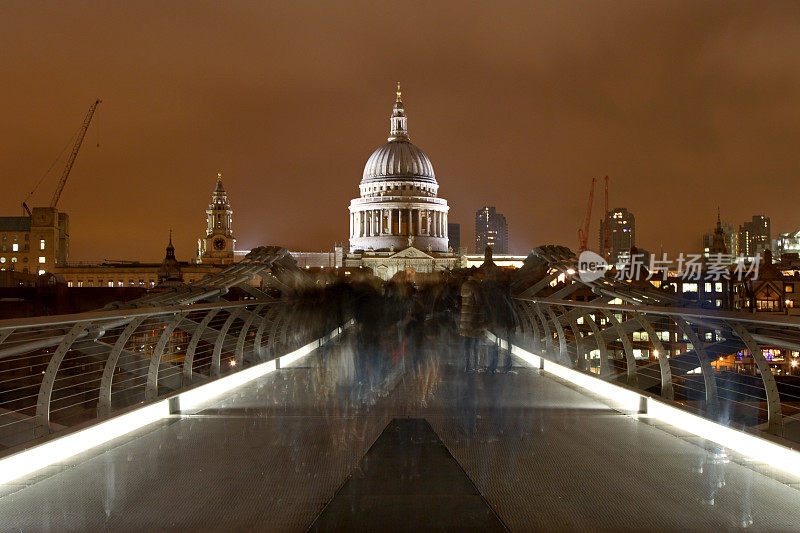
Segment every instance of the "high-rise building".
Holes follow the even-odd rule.
[[[222,180],[222,175],[218,172],[216,187],[212,194],[211,201],[206,211],[207,217],[207,227],[205,236],[198,240],[198,251],[197,258],[199,263],[222,264],[234,263],[234,252],[235,240],[232,229],[232,211]]]
[[[454,252],[458,253],[460,248],[460,223],[452,223],[448,222],[448,228],[447,226],[449,246]]]
[[[753,215],[751,222],[746,222],[739,227],[738,238],[738,252],[750,260],[767,250],[771,249],[771,227],[770,218],[764,215]]]
[[[630,249],[635,246],[635,216],[625,208],[616,208],[606,213],[605,218],[601,220],[600,227],[600,247],[601,253],[610,264],[616,264],[629,257]],[[608,236],[608,241],[606,246],[606,233]]]
[[[506,219],[504,215],[497,213],[495,207],[491,206],[485,206],[477,211],[475,217],[475,253],[483,253],[487,246],[491,247],[495,254],[504,254],[508,253],[508,227]]]

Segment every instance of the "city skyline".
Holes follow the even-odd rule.
[[[413,137],[436,163],[437,177],[452,208],[450,220],[467,228],[461,240],[472,242],[471,215],[486,202],[499,206],[514,228],[509,248],[521,252],[552,241],[577,249],[576,232],[585,210],[585,189],[592,176],[611,175],[611,204],[637,211],[637,241],[647,249],[697,250],[699,236],[713,228],[718,204],[723,218],[739,225],[758,212],[770,216],[775,233],[796,231],[800,223],[789,189],[800,170],[794,148],[800,138],[795,126],[799,99],[796,31],[800,10],[793,4],[747,5],[721,10],[702,5],[588,5],[579,10],[558,5],[510,6],[492,16],[506,29],[501,40],[475,7],[460,8],[457,18],[472,32],[470,40],[436,30],[453,12],[441,6],[410,7],[365,6],[359,11],[321,6],[311,12],[287,6],[198,8],[191,14],[164,6],[103,6],[76,19],[69,6],[6,5],[3,10],[18,23],[4,35],[1,56],[11,81],[4,89],[9,102],[1,169],[7,180],[0,208],[4,216],[21,214],[20,204],[65,144],[95,96],[104,100],[58,206],[70,215],[71,259],[159,259],[172,227],[177,257],[190,259],[206,223],[203,210],[218,171],[222,171],[236,217],[237,248],[271,243],[302,250],[324,250],[347,238],[347,204],[377,137],[383,136],[394,83],[401,80],[409,112],[414,116]],[[57,172],[44,182],[31,205],[46,205],[57,180]],[[398,31],[420,36],[398,51],[394,36]],[[463,61],[443,61],[461,46]],[[85,37],[57,30],[67,22]],[[218,24],[221,14],[237,24]],[[575,37],[576,25],[590,38]],[[377,45],[368,49],[359,45],[368,39]],[[286,48],[280,42],[304,43]]]

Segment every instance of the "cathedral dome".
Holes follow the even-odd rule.
[[[362,182],[390,180],[398,178],[415,179],[435,183],[435,176],[432,163],[424,152],[407,140],[393,140],[376,149],[369,158],[364,169]]]
[[[365,166],[361,183],[379,181],[389,181],[397,179],[410,179],[432,183],[436,183],[435,176],[432,163],[423,151],[410,142],[407,130],[407,121],[398,83],[397,97],[390,120],[390,135],[387,143],[375,150],[369,158]]]

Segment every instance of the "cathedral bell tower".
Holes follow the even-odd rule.
[[[206,211],[207,217],[207,227],[205,236],[198,239],[198,262],[206,264],[229,264],[234,262],[234,252],[235,240],[232,230],[232,211],[223,185],[221,173],[218,173],[216,187],[212,194],[211,201]]]

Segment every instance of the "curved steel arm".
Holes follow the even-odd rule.
[[[220,360],[225,338],[231,326],[242,310],[242,308],[238,308],[229,310],[229,316],[221,328],[214,345],[212,357],[210,376],[214,377],[220,377]]]
[[[185,312],[183,313],[178,313],[167,323],[158,340],[150,360],[147,382],[145,392],[145,399],[150,400],[158,397],[158,387],[159,371],[164,350],[171,337],[173,332],[182,320],[189,314]]]
[[[551,322],[554,324],[559,342],[558,359],[561,362],[572,366],[572,362],[568,354],[566,340],[563,327],[552,308],[550,306],[546,306],[546,310]]]
[[[583,348],[583,338],[576,320],[567,310],[564,306],[558,306],[558,309],[566,320],[573,334],[576,350],[576,358],[574,364],[575,367],[582,370],[588,370],[588,366]]]
[[[782,410],[777,385],[771,369],[759,346],[748,331],[739,323],[735,322],[728,322],[728,324],[734,332],[744,343],[750,351],[760,373],[765,389],[768,411],[768,431],[776,435],[783,435],[784,427],[782,416]]]
[[[633,347],[631,342],[618,319],[609,311],[603,309],[603,313],[613,326],[623,346],[623,350],[626,358],[626,363],[627,383],[632,386],[638,386],[637,365],[633,351]]]
[[[600,376],[604,378],[610,377],[613,373],[610,365],[608,352],[605,340],[602,335],[598,326],[587,309],[583,314],[584,321],[588,324],[596,340],[597,348],[600,354]]]
[[[246,337],[252,323],[258,315],[260,319],[259,313],[265,308],[265,304],[260,304],[248,315],[240,331],[235,352],[235,359],[237,366],[242,366],[244,359],[244,348]]]
[[[211,309],[205,316],[197,327],[190,341],[184,358],[183,373],[183,384],[190,384],[193,379],[193,366],[195,351],[202,336],[208,325],[214,317],[218,314],[221,309]]]
[[[707,409],[709,417],[715,419],[719,412],[719,404],[715,372],[710,359],[704,348],[704,345],[690,324],[687,323],[685,319],[679,316],[673,316],[672,318],[681,330],[688,338],[698,356],[705,386]]]
[[[121,354],[124,348],[131,336],[147,317],[146,315],[142,315],[135,318],[130,322],[126,326],[117,339],[105,363],[101,380],[98,402],[98,416],[108,415],[111,411],[111,396],[113,380],[117,365]]]
[[[45,371],[38,395],[35,418],[34,435],[38,437],[46,435],[50,433],[50,405],[55,378],[63,360],[75,340],[85,333],[86,329],[91,325],[91,322],[83,322],[74,324],[57,347],[51,358]]]
[[[654,348],[658,353],[657,358],[659,363],[661,382],[661,396],[670,400],[674,400],[674,391],[672,381],[671,369],[666,351],[652,324],[645,315],[636,312],[635,316],[638,321],[646,332]]]
[[[555,349],[553,342],[553,335],[548,324],[548,322],[543,313],[540,306],[538,304],[534,304],[534,309],[542,326],[544,333],[544,352],[550,359],[556,360]]]

